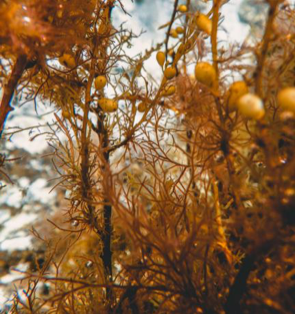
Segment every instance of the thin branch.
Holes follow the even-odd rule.
[[[179,0],[175,0],[174,5],[174,7],[170,23],[169,22],[169,26],[168,28],[166,38],[165,45],[166,53],[165,51],[166,57],[167,59],[168,49],[168,44],[170,36],[170,30],[171,32],[173,22],[174,22],[177,11],[178,4]]]

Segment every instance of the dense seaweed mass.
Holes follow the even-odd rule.
[[[295,313],[295,258],[294,254],[295,208],[295,10],[293,1],[270,0],[242,1],[138,0],[134,2],[118,0],[2,0],[0,4],[0,145],[0,289],[0,308],[3,313],[105,313],[109,314],[198,313],[210,314],[271,313]]]

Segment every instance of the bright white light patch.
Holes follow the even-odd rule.
[[[23,20],[27,23],[30,23],[31,22],[31,18],[30,18],[26,16],[22,18],[24,19]]]

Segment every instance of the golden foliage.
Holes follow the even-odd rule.
[[[25,1],[7,0],[0,4],[0,23],[1,57],[6,63],[3,79],[8,80],[0,108],[9,109],[14,91],[21,91],[27,99],[53,106],[55,120],[48,133],[55,167],[60,178],[59,185],[67,191],[66,208],[61,208],[60,221],[51,221],[52,233],[46,237],[35,231],[35,235],[47,247],[45,262],[35,270],[24,274],[29,282],[25,302],[16,296],[12,313],[133,313],[294,313],[294,255],[295,161],[294,72],[294,8],[279,1],[268,1],[270,8],[262,41],[246,42],[240,45],[230,45],[227,52],[217,43],[221,9],[228,1],[212,0],[212,8],[206,15],[190,11],[190,1],[180,5],[175,1],[171,20],[163,26],[167,31],[165,41],[132,59],[123,48],[135,36],[127,30],[112,28],[111,9],[116,5],[124,9],[122,2],[113,0],[99,1],[41,1],[29,0]],[[159,84],[146,72],[145,63],[150,58],[163,67]],[[44,281],[50,291],[44,296],[37,289]],[[249,66],[249,54],[254,61]],[[190,74],[192,64],[195,75]]]

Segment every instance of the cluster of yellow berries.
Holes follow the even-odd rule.
[[[233,110],[238,110],[243,117],[250,119],[259,120],[265,115],[265,111],[264,107],[263,102],[256,94],[250,93],[247,84],[243,81],[237,81],[232,84],[229,88],[226,94],[227,107],[230,112],[235,111]]]
[[[197,12],[197,13],[194,18],[195,19],[195,23],[199,30],[203,31],[204,32],[209,35],[211,35],[212,29],[212,22],[207,15]],[[181,28],[177,28],[174,30],[172,30],[170,35],[175,38],[179,37],[178,36],[178,34],[182,34],[183,33],[183,29]],[[182,13],[186,13],[188,10],[187,6],[185,5],[179,5],[178,7],[178,11]]]
[[[230,86],[225,95],[226,106],[228,111],[230,112],[238,110],[241,115],[249,119],[260,120],[265,114],[265,110],[263,102],[259,96],[249,92],[247,84],[243,81],[237,81]],[[195,76],[196,80],[207,87],[212,88],[217,78],[217,74],[214,67],[209,62],[198,62],[195,67]],[[288,87],[281,90],[277,96],[277,101],[280,108],[284,111],[289,111],[295,114],[295,87]],[[196,23],[199,29],[208,34],[211,34],[212,28],[212,21],[205,15],[198,13],[196,16]],[[116,100],[105,98],[101,98],[98,103],[102,110],[106,112],[115,112],[118,108],[118,103]],[[59,58],[59,62],[64,66],[70,68],[76,68],[76,59],[70,54],[64,54]],[[172,80],[176,75],[176,69],[174,65],[165,68],[163,72],[165,80]],[[96,90],[101,90],[106,86],[107,80],[105,76],[101,75],[95,78],[94,83]],[[161,95],[165,97],[171,96],[175,93],[176,89],[174,85],[169,85],[164,88]],[[166,61],[166,56],[164,52],[158,50],[156,57],[157,63],[163,68]],[[147,107],[145,103],[141,102],[137,107],[138,112],[145,112]],[[178,49],[176,54],[183,55],[185,48],[183,44],[181,44]],[[187,7],[184,5],[180,5],[177,10],[183,13],[187,12]],[[182,27],[177,27],[173,32],[178,35],[183,33],[184,31]],[[68,118],[71,114],[64,110],[63,116]],[[170,35],[174,38],[173,34]]]
[[[232,84],[228,91],[227,100],[229,110],[232,111],[237,109],[244,117],[251,119],[259,120],[265,115],[265,111],[262,99],[256,95],[248,92],[248,88],[245,82],[241,81]],[[277,98],[277,102],[279,107],[284,111],[289,111],[295,114],[295,87],[288,87],[283,89],[278,93]]]
[[[166,80],[170,80],[174,78],[176,75],[176,68],[173,66],[168,66],[164,71],[164,76]],[[165,53],[161,51],[158,51],[156,57],[158,64],[163,68],[164,65],[166,60]],[[176,89],[175,90],[175,86],[171,85],[170,86],[166,86],[161,95],[164,96],[170,96],[174,94]]]
[[[243,81],[237,81],[232,84],[229,88],[225,96],[227,107],[230,113],[231,111],[238,110],[242,116],[249,119],[260,120],[265,114],[265,110],[262,99],[257,95],[250,93],[247,84]],[[205,85],[210,88],[212,87],[216,79],[217,74],[214,68],[210,63],[204,62],[199,62],[195,67],[195,77],[197,81]],[[293,112],[295,115],[295,87],[288,87],[281,90],[278,94],[277,99],[279,107],[283,110]]]
[[[216,78],[216,74],[214,68],[210,64],[206,63],[201,63],[197,65],[195,73],[196,73],[196,79],[208,86],[212,86]],[[212,31],[212,22],[207,15],[197,12],[194,18],[194,22],[198,29],[210,35]],[[164,71],[164,76],[166,80],[170,80],[176,76],[176,69],[174,65],[173,66],[168,66]],[[185,31],[181,25],[170,31],[170,36],[177,39],[179,35],[184,33]],[[159,51],[156,56],[157,61],[159,65],[163,68],[166,60],[165,52]],[[181,44],[178,49],[174,57],[174,64],[178,61],[185,52],[185,45]],[[172,84],[172,86],[166,87],[162,93],[162,96],[172,96],[175,92],[175,88]],[[182,13],[187,13],[188,9],[186,5],[178,5],[178,11]]]
[[[252,93],[250,93],[247,84],[243,81],[237,81],[232,84],[229,88],[225,96],[226,101],[229,112],[233,111],[238,110],[240,114],[244,117],[248,119],[259,120],[265,115],[265,111],[264,107],[263,102],[260,97]]]
[[[176,28],[171,30],[170,32],[170,36],[174,38],[178,38],[179,33],[180,34],[183,34],[184,32],[184,31],[183,27],[179,26],[177,27]]]
[[[206,15],[199,12],[197,12],[194,17],[194,24],[199,30],[204,32],[209,35],[211,35],[212,29],[212,22],[210,18]],[[170,36],[174,38],[178,38],[179,35],[184,33],[184,31],[183,27],[179,26],[170,31]],[[182,13],[186,13],[188,10],[186,5],[181,5],[178,7],[178,11]]]
[[[248,93],[248,87],[244,81],[239,81],[232,84],[227,92],[226,97],[228,109],[230,112],[238,109],[240,113],[244,116],[248,118],[259,119],[264,115],[264,109],[263,104],[259,97]],[[201,83],[210,88],[212,88],[217,76],[215,69],[210,63],[204,62],[199,62],[195,67],[195,77],[197,81]]]
[[[101,109],[105,112],[112,113],[110,112],[115,112],[118,108],[118,103],[116,100],[102,97],[104,98],[99,99],[98,103]],[[105,76],[101,75],[95,78],[94,83],[96,90],[100,90],[104,88],[106,86],[107,82],[107,80]]]
[[[118,108],[118,103],[116,100],[105,98],[101,98],[98,102],[99,105],[104,112],[113,112],[117,110]],[[65,53],[58,59],[61,64],[66,67],[70,68],[74,68],[76,67],[76,63],[75,59],[71,54],[67,54]],[[94,81],[94,85],[96,90],[100,90],[104,88],[107,84],[107,80],[105,76],[101,75],[96,77]],[[70,118],[70,114],[68,111],[64,110],[62,114],[64,118]]]

